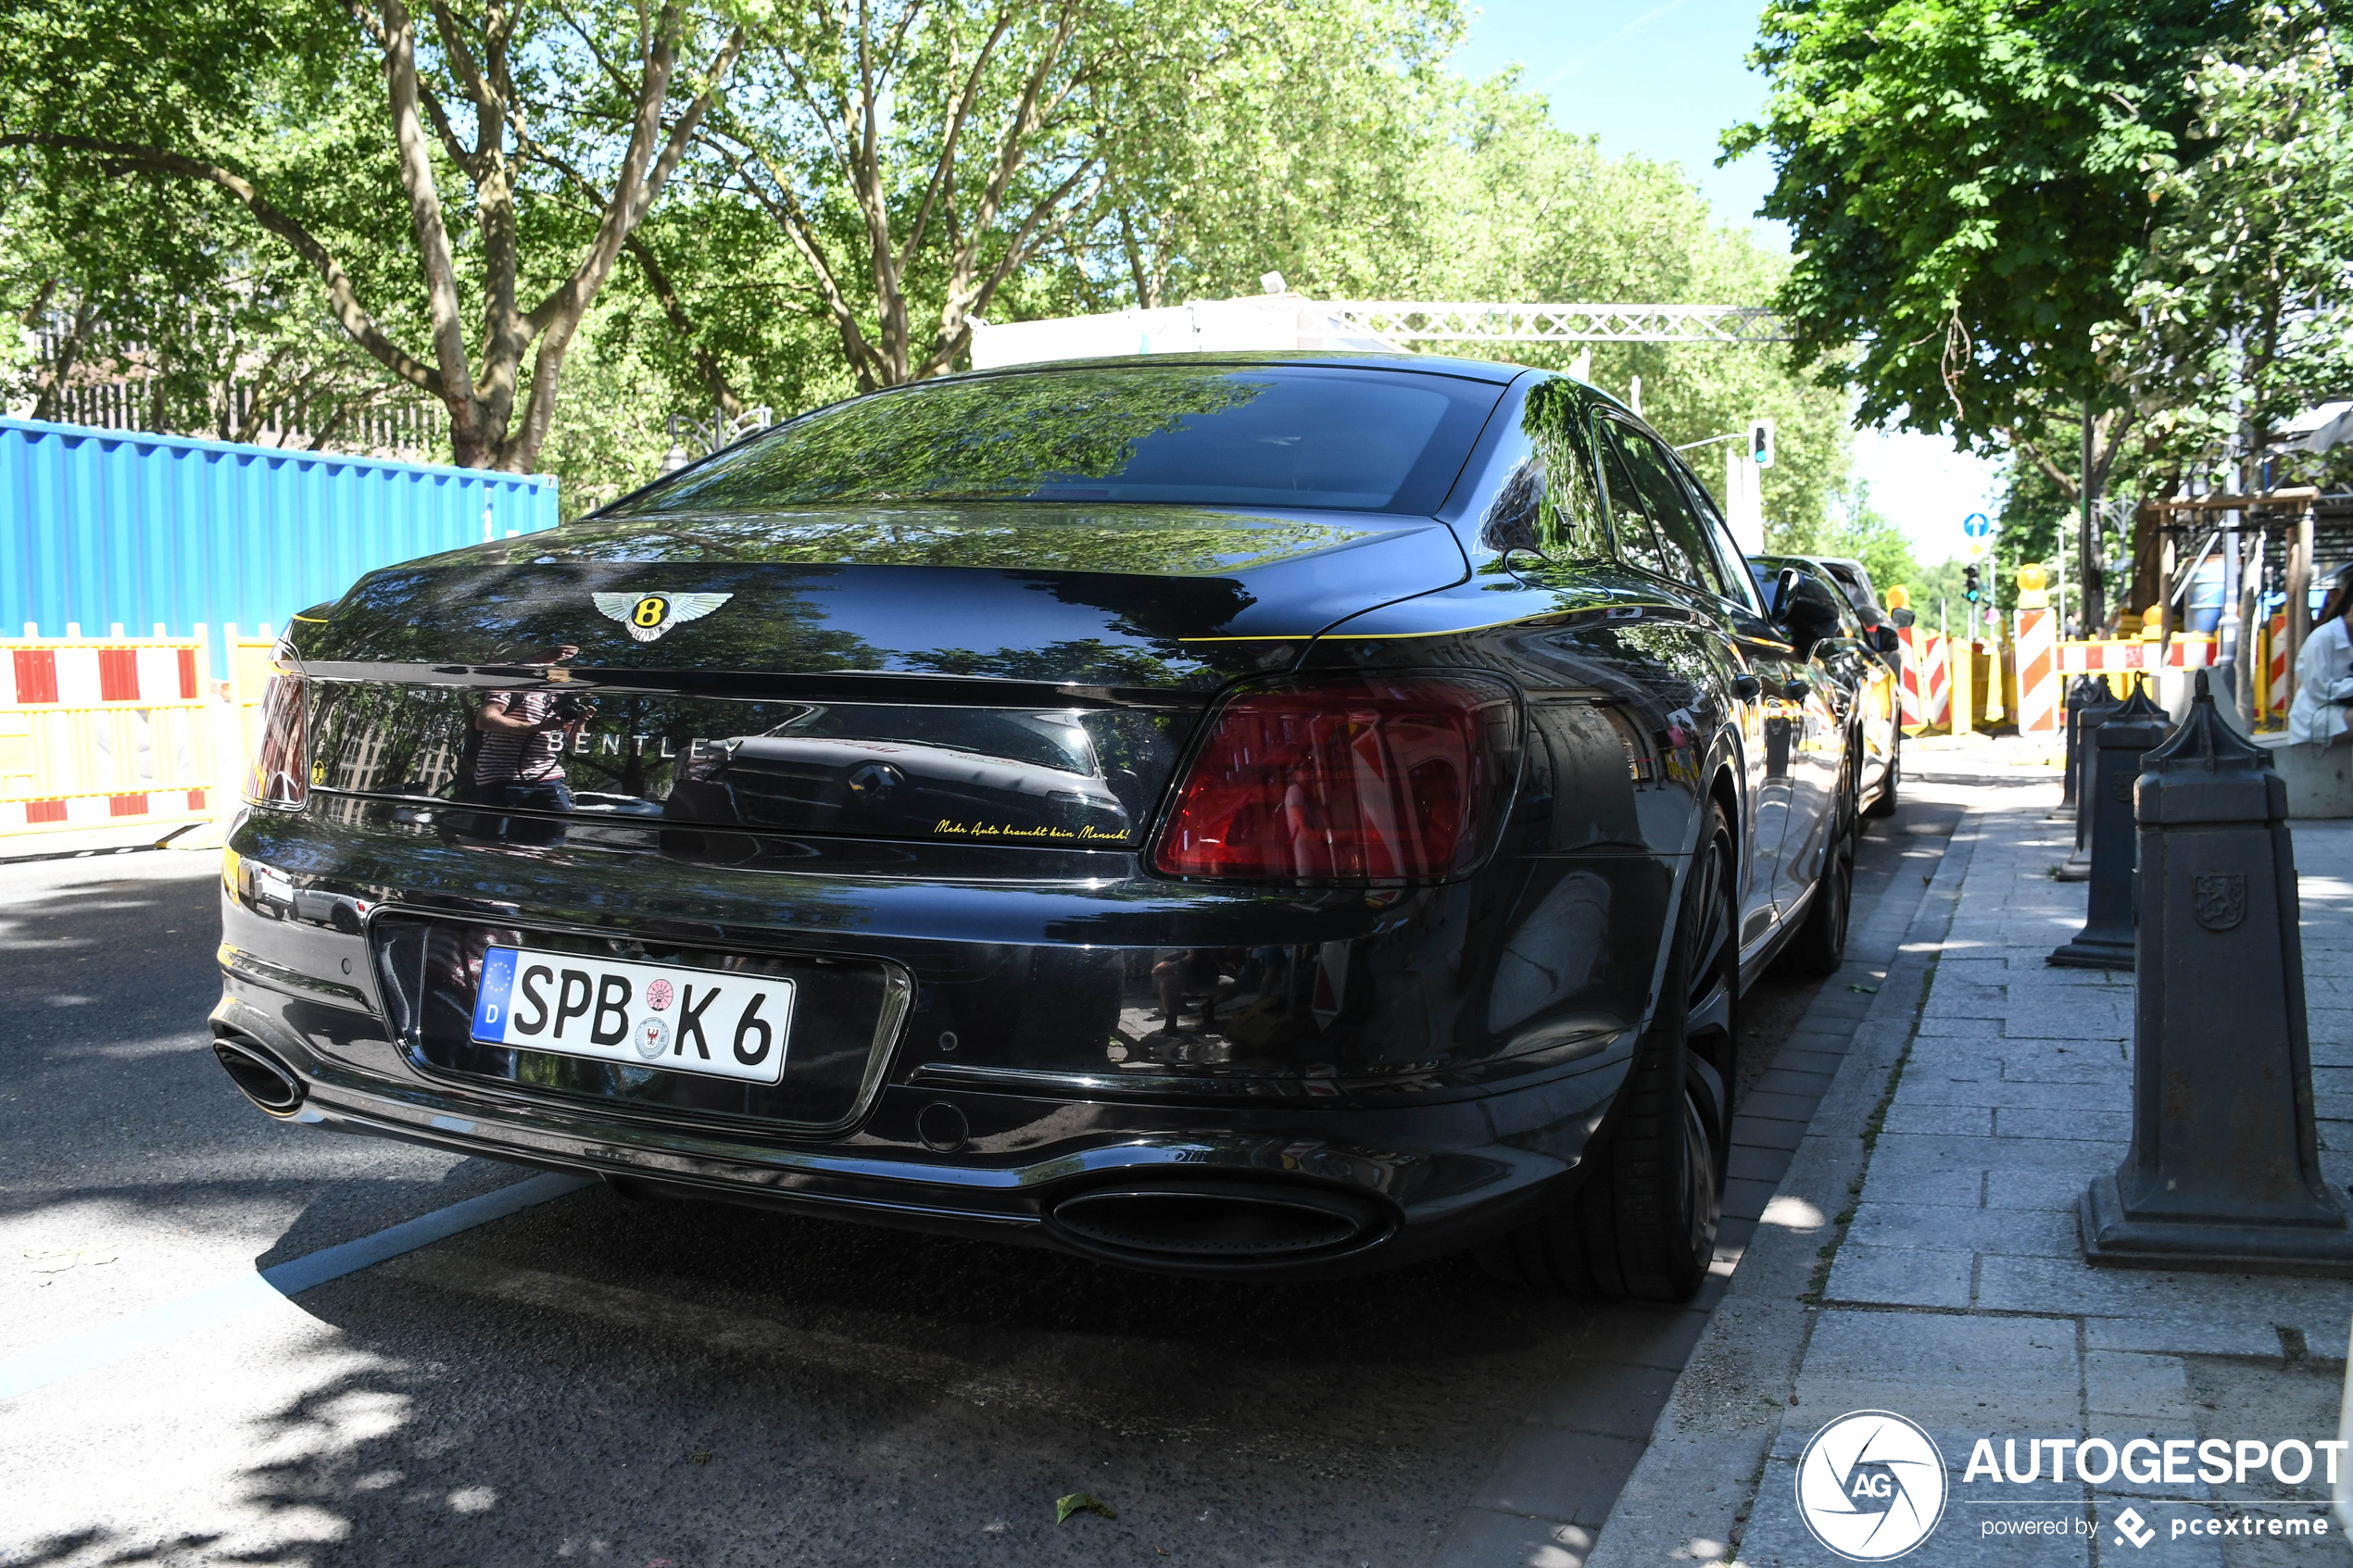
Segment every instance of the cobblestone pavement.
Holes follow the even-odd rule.
[[[2132,976],[2049,968],[2045,956],[2082,926],[2086,891],[2047,874],[2071,844],[2072,825],[2045,821],[2055,790],[1998,778],[1972,781],[1972,805],[1904,950],[1927,967],[1923,987],[1871,1011],[1766,1213],[1766,1222],[1592,1555],[1592,1568],[1736,1558],[1754,1566],[1831,1562],[1797,1516],[1797,1466],[1807,1443],[1827,1422],[1853,1410],[1894,1411],[1931,1434],[1949,1474],[1943,1522],[1906,1561],[1931,1563],[2345,1562],[2344,1539],[2272,1537],[2269,1521],[2320,1521],[2328,1494],[2320,1467],[2305,1486],[2266,1485],[2259,1460],[2245,1485],[2188,1482],[2053,1483],[2047,1462],[2032,1484],[1964,1477],[1978,1439],[2015,1440],[2021,1472],[2032,1439],[2334,1439],[2353,1285],[2284,1278],[2091,1269],[2080,1259],[2075,1206],[2087,1183],[2123,1156],[2130,1132]],[[2323,1165],[2341,1185],[2353,1166],[2353,826],[2310,822],[2295,829]],[[2134,1546],[2119,1522],[2128,1506],[2158,1534]]]

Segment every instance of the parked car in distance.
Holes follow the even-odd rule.
[[[1859,561],[1848,558],[1797,557],[1818,570],[1842,593],[1865,627],[1874,627],[1889,618],[1867,568]]]
[[[1857,755],[1855,764],[1861,811],[1867,816],[1893,816],[1900,792],[1902,725],[1900,645],[1892,619],[1869,599],[1870,583],[1858,565],[1806,557],[1767,555],[1750,558],[1752,575],[1769,602],[1778,593],[1789,595],[1791,621],[1801,642],[1844,695],[1851,712]],[[1852,565],[1856,590],[1834,568]],[[1856,607],[1856,593],[1864,596],[1869,613]]]
[[[1551,1288],[1680,1300],[1707,1277],[1726,1165],[1741,993],[1777,958],[1827,973],[1843,954],[1871,704],[1850,619],[1817,623],[1812,574],[1768,605],[1705,488],[1662,440],[1610,396],[1560,375],[1475,360],[1328,354],[1153,357],[952,376],[863,396],[789,420],[550,533],[494,542],[377,571],[297,620],[276,657],[256,772],[226,853],[217,1054],[246,1095],[272,1115],[603,1177],[618,1188],[1000,1239],[1175,1273],[1265,1279],[1369,1270],[1469,1248],[1496,1273]]]

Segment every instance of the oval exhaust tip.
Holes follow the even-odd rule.
[[[1370,1202],[1316,1189],[1203,1185],[1110,1189],[1079,1194],[1056,1206],[1051,1218],[1059,1229],[1092,1247],[1139,1258],[1214,1263],[1290,1261],[1349,1249],[1377,1238],[1386,1228],[1380,1210]]]
[[[298,1076],[264,1047],[242,1037],[216,1037],[212,1047],[217,1059],[241,1091],[260,1109],[274,1115],[284,1115],[297,1109],[306,1094]]]

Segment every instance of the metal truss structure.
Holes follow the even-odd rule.
[[[1401,344],[1421,342],[1702,343],[1755,344],[1790,342],[1788,329],[1778,315],[1768,308],[1708,305],[1625,305],[1401,301],[1332,301],[1317,306],[1353,331]]]

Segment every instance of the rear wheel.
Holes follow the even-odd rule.
[[[1897,809],[1900,775],[1900,750],[1902,732],[1899,726],[1896,732],[1880,793],[1865,813],[1875,820],[1893,817]]]
[[[1789,972],[1807,977],[1827,977],[1842,965],[1850,924],[1856,847],[1861,825],[1856,807],[1857,771],[1851,759],[1843,775],[1824,863],[1806,920],[1785,953],[1784,963]]]
[[[1733,865],[1730,830],[1721,808],[1711,804],[1705,831],[1688,876],[1654,1024],[1639,1046],[1616,1120],[1576,1190],[1552,1211],[1478,1249],[1479,1261],[1494,1278],[1580,1296],[1669,1301],[1689,1298],[1707,1278],[1720,1211],[1738,967],[1731,903]]]

